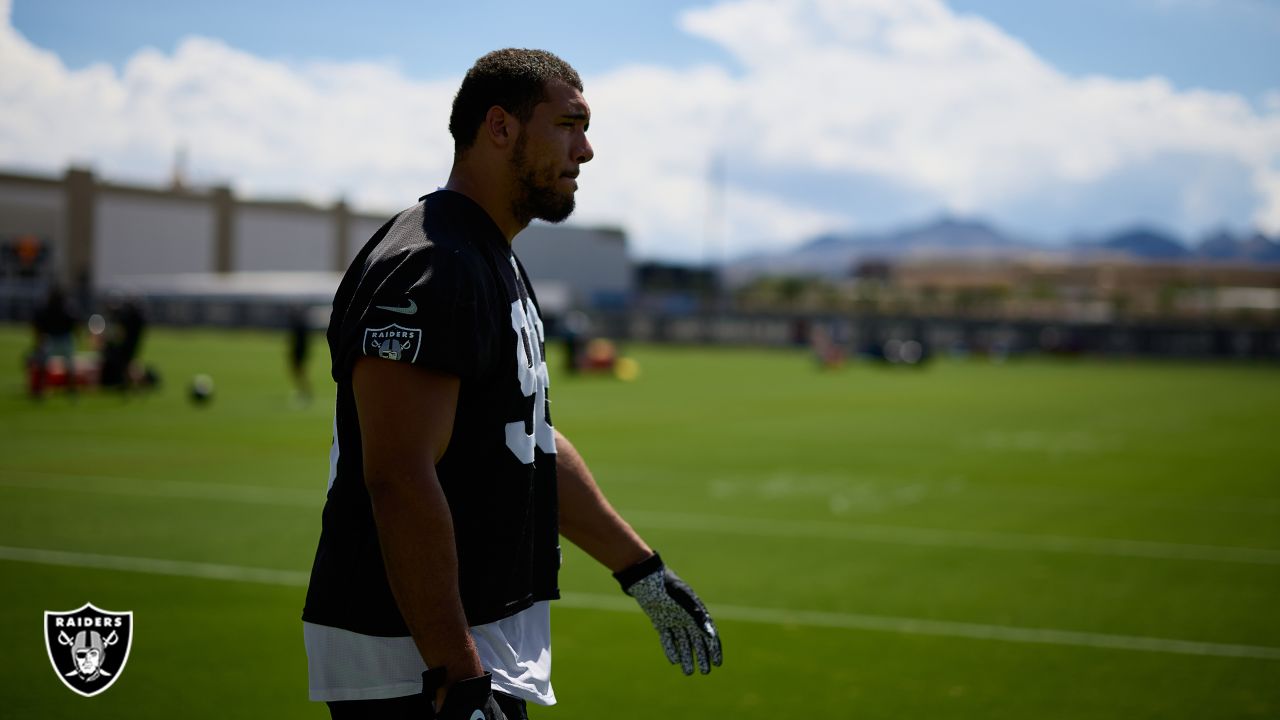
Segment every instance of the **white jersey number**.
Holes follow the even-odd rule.
[[[511,317],[512,327],[516,335],[517,368],[521,390],[525,397],[533,396],[532,435],[525,432],[526,421],[522,420],[509,423],[505,426],[507,446],[523,464],[532,464],[535,457],[535,445],[545,453],[552,454],[556,452],[553,428],[546,418],[546,396],[549,383],[549,375],[543,352],[543,326],[536,309],[531,303],[526,307],[522,301],[516,300],[511,305]]]

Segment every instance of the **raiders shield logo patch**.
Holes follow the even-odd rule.
[[[380,357],[394,361],[405,360],[411,363],[416,360],[422,339],[422,330],[403,327],[395,324],[376,329],[370,328],[364,331],[363,354]]]
[[[63,683],[72,691],[86,697],[92,697],[105,691],[117,681],[128,659],[132,636],[132,612],[109,612],[88,603],[74,611],[44,613],[46,649],[55,672]]]

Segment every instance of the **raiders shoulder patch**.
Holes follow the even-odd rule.
[[[381,328],[369,328],[364,330],[363,354],[395,361],[405,360],[411,363],[416,360],[420,347],[423,333],[421,329],[406,328],[395,323]]]

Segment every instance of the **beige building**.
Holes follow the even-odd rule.
[[[329,301],[340,276],[365,241],[396,211],[358,212],[341,202],[326,207],[293,200],[278,201],[237,198],[229,188],[142,187],[103,180],[86,170],[72,168],[59,178],[0,172],[0,319],[20,317],[22,308],[52,280],[87,298],[107,290],[129,290],[154,299],[186,295],[201,302],[246,302],[255,299]],[[616,307],[625,304],[631,292],[631,265],[621,230],[537,224],[522,233],[516,249],[550,315],[573,308]]]

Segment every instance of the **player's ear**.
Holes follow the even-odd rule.
[[[519,131],[519,122],[515,117],[498,105],[493,105],[486,114],[481,130],[482,135],[497,148],[505,148],[514,142]]]

